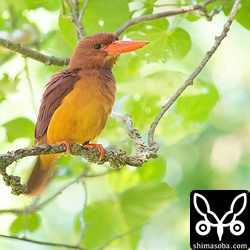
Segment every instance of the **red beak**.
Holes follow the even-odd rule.
[[[112,43],[107,47],[103,50],[108,52],[108,55],[120,54],[130,52],[138,49],[141,48],[149,43],[150,42],[144,41],[116,41]]]

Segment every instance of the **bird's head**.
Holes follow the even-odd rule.
[[[146,45],[149,42],[143,41],[119,41],[118,36],[113,33],[99,33],[85,38],[79,42],[70,61],[69,66],[71,68],[78,68],[82,69],[82,68],[86,69],[91,68],[101,68],[99,67],[110,69],[112,68],[118,58],[120,54],[136,50]]]

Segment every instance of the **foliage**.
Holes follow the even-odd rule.
[[[245,61],[249,55],[249,16],[250,6],[248,0],[242,0],[241,7],[236,15],[237,26],[231,30],[231,44],[227,45],[199,77],[178,99],[160,122],[156,130],[155,139],[159,144],[159,155],[157,159],[151,160],[141,168],[136,169],[129,166],[119,170],[114,170],[109,167],[90,164],[80,157],[61,157],[58,167],[59,171],[43,196],[35,203],[28,197],[12,197],[5,187],[1,193],[0,216],[1,223],[0,234],[20,236],[41,241],[74,246],[78,243],[79,249],[117,249],[121,250],[140,249],[185,249],[189,247],[188,232],[188,204],[190,191],[197,189],[248,189],[250,152],[249,151],[249,115],[250,108],[249,97],[249,76]],[[141,50],[121,56],[113,71],[117,80],[117,97],[114,111],[121,113],[128,113],[132,116],[135,128],[141,132],[145,141],[149,127],[161,108],[187,78],[203,57],[217,34],[213,30],[222,29],[233,2],[214,2],[207,10],[220,6],[223,10],[208,24],[198,11],[136,24],[125,30],[119,38],[149,40],[150,44]],[[0,78],[0,135],[1,153],[31,145],[40,96],[46,83],[51,75],[62,68],[47,66],[0,48],[1,73]],[[0,36],[38,51],[58,57],[71,55],[77,42],[76,29],[70,18],[71,11],[67,3],[78,1],[42,0],[2,0],[0,4]],[[89,35],[99,32],[114,32],[125,22],[131,18],[176,8],[191,1],[172,1],[175,5],[171,6],[155,0],[90,0],[83,16],[84,31]],[[133,144],[126,133],[123,123],[110,118],[106,127],[98,140],[106,147],[116,146],[123,149],[128,153],[134,153]],[[8,170],[19,175],[25,180],[33,164],[29,159],[23,159]],[[17,242],[0,238],[1,249],[28,249],[32,243],[27,242],[19,246]],[[234,47],[233,39],[239,39],[239,34],[246,35],[245,46]],[[223,56],[238,50],[243,56],[234,58]],[[33,244],[32,249],[51,249],[50,246]],[[83,0],[79,0],[79,11],[87,3]],[[70,183],[74,183],[59,195],[61,190]],[[83,173],[89,177],[75,179]],[[20,211],[24,206],[30,209]],[[207,46],[208,39],[211,43]]]

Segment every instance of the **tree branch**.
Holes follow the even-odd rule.
[[[222,41],[226,36],[234,19],[240,0],[237,0],[234,5],[229,17],[220,36],[216,37],[216,40],[212,48],[207,52],[205,57],[187,80],[183,84],[163,107],[151,125],[148,134],[148,146],[142,141],[140,133],[136,130],[131,128],[133,124],[130,115],[120,115],[116,113],[112,113],[112,116],[122,121],[126,124],[126,130],[129,136],[133,139],[136,151],[136,156],[127,155],[123,150],[114,148],[110,150],[106,150],[104,157],[99,163],[99,152],[96,148],[90,149],[74,143],[71,143],[71,154],[83,156],[87,160],[93,163],[102,164],[109,161],[110,166],[114,168],[120,168],[126,165],[140,167],[151,158],[156,158],[157,156],[158,144],[154,140],[154,132],[160,120],[169,108],[189,85],[193,84],[193,81],[205,66],[217,49]],[[5,184],[12,187],[12,193],[18,195],[27,192],[27,186],[20,183],[20,177],[6,174],[6,168],[15,161],[24,157],[46,154],[51,154],[62,153],[66,151],[66,146],[62,144],[60,145],[46,145],[36,146],[28,148],[16,150],[0,156],[0,174],[2,174]],[[198,9],[202,7],[195,7],[200,5],[204,8],[208,4],[216,0],[209,0],[202,4],[194,5],[193,8]],[[192,7],[186,6],[176,11],[176,13],[184,9],[186,11]],[[14,45],[15,52],[20,48],[27,52],[21,45],[17,45],[17,49]],[[10,46],[12,48],[12,42],[10,45],[6,45],[6,47]],[[5,39],[0,39],[1,41]]]
[[[82,156],[91,163],[103,164],[106,162],[108,162],[112,168],[121,168],[127,165],[136,167],[140,167],[151,158],[157,158],[158,143],[154,143],[149,147],[146,146],[142,140],[140,133],[136,129],[132,129],[132,125],[133,125],[131,117],[128,115],[118,115],[117,113],[113,113],[112,116],[125,122],[126,126],[126,130],[131,138],[133,139],[136,151],[136,155],[127,155],[125,151],[115,148],[109,150],[105,150],[104,158],[99,162],[99,152],[97,148],[88,148],[78,144],[72,143],[70,145],[71,154],[77,156]],[[7,175],[6,168],[14,162],[25,157],[30,156],[34,156],[41,155],[62,153],[66,152],[66,146],[63,144],[56,145],[43,145],[20,149],[13,151],[0,155],[0,173],[3,177],[4,182],[7,186],[11,186],[12,190],[12,194],[18,195],[27,193],[27,187],[25,184],[21,184],[21,179],[19,176]]]
[[[65,0],[68,6],[70,13],[70,15],[72,22],[75,26],[77,33],[77,39],[80,40],[87,36],[83,26],[82,21],[83,16],[88,5],[90,1],[91,0],[86,0],[81,11],[79,12],[79,1],[77,0],[74,3],[74,4],[70,1],[72,0]]]
[[[230,0],[207,0],[206,2],[181,7],[177,9],[163,12],[159,13],[141,16],[131,19],[127,21],[118,28],[115,32],[118,35],[122,34],[125,30],[131,26],[142,22],[149,21],[161,18],[180,14],[197,10],[199,10],[201,16],[205,16],[210,22],[213,16],[213,15],[218,13],[219,9],[217,8],[213,10],[210,14],[207,13],[206,6],[212,2],[223,1],[232,1]],[[0,46],[10,50],[10,51],[15,52],[21,54],[23,57],[27,57],[43,63],[46,65],[61,66],[67,66],[69,62],[70,58],[66,57],[61,58],[57,58],[53,56],[48,56],[34,50],[29,49],[24,47],[20,44],[17,44],[5,39],[0,38]],[[74,11],[72,6],[70,0],[66,0],[67,5],[70,10],[72,23],[74,23],[78,33],[79,39],[81,39],[86,36],[83,26],[82,21],[83,16],[88,5],[91,0],[86,0],[82,9],[79,14]]]
[[[83,248],[79,246],[70,245],[66,244],[58,243],[46,242],[35,240],[24,238],[26,237],[20,238],[16,236],[12,236],[0,234],[0,237],[4,238],[13,239],[26,242],[42,245],[54,247],[58,247],[66,249],[70,249],[83,250],[91,250],[89,249]]]
[[[125,236],[135,232],[143,228],[147,223],[145,223],[131,230],[119,235],[115,236],[107,242],[101,247],[95,250],[102,250],[104,249],[112,243],[112,242]]]
[[[90,1],[91,0],[85,0],[83,7],[78,16],[78,21],[81,25],[82,26],[82,30],[83,32],[82,31],[83,36],[86,36],[86,33],[83,26],[82,21],[84,14]]]
[[[9,239],[13,239],[26,242],[42,245],[61,248],[67,249],[84,250],[102,250],[104,249],[114,241],[137,231],[141,229],[148,223],[145,223],[133,229],[123,233],[115,236],[102,246],[94,249],[90,249],[84,248],[78,245],[70,245],[66,244],[58,243],[47,242],[34,240],[23,237],[21,238],[16,236],[12,236],[0,234],[0,237]]]
[[[122,34],[123,32],[131,26],[147,21],[150,21],[162,18],[176,15],[181,14],[188,12],[195,11],[199,10],[201,12],[200,16],[204,16],[208,21],[211,21],[213,16],[218,13],[218,9],[216,7],[216,11],[211,12],[213,13],[208,14],[206,8],[207,5],[213,2],[217,2],[219,0],[208,0],[202,3],[185,6],[172,10],[170,10],[153,14],[145,15],[136,17],[129,20],[122,24],[115,32],[118,35]]]
[[[197,67],[194,71],[190,76],[176,92],[162,108],[155,119],[154,120],[150,127],[148,134],[148,142],[149,146],[154,144],[154,133],[157,126],[159,122],[163,116],[172,105],[188,86],[192,85],[194,80],[202,70],[211,58],[215,52],[218,48],[224,38],[226,37],[232,23],[236,14],[238,8],[241,0],[236,0],[233,7],[231,11],[228,19],[224,26],[223,30],[219,36],[215,37],[215,42],[211,49],[207,52],[205,56]]]
[[[7,213],[18,215],[24,215],[34,213],[40,210],[44,207],[48,205],[51,201],[53,201],[55,197],[56,197],[69,187],[82,179],[87,178],[99,177],[107,174],[113,171],[117,171],[115,170],[109,170],[102,173],[92,175],[85,172],[76,177],[75,179],[64,186],[55,193],[48,198],[42,202],[38,204],[39,197],[36,199],[27,207],[16,209],[4,209],[0,210],[0,214]]]
[[[0,39],[0,45],[5,48],[13,52],[16,52],[20,54],[24,57],[28,57],[37,61],[44,63],[45,65],[64,66],[68,65],[70,58],[66,57],[62,58],[57,58],[53,56],[48,56],[34,50],[23,47],[21,44],[17,44],[5,39],[1,38]]]

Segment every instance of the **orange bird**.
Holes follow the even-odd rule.
[[[100,159],[104,156],[104,150],[101,144],[90,144],[101,132],[104,128],[113,106],[115,100],[116,82],[111,70],[118,58],[120,54],[136,50],[149,43],[144,41],[119,41],[118,36],[112,33],[100,33],[95,35],[87,37],[78,43],[69,64],[69,68],[58,72],[52,76],[43,95],[35,130],[35,141],[38,145],[47,144],[65,143],[69,152],[69,142],[80,143],[87,147],[97,147],[100,153]],[[28,194],[37,196],[41,194],[49,181],[55,160],[59,158],[62,154],[55,154],[51,155],[43,155],[39,156],[27,183],[28,189]]]

